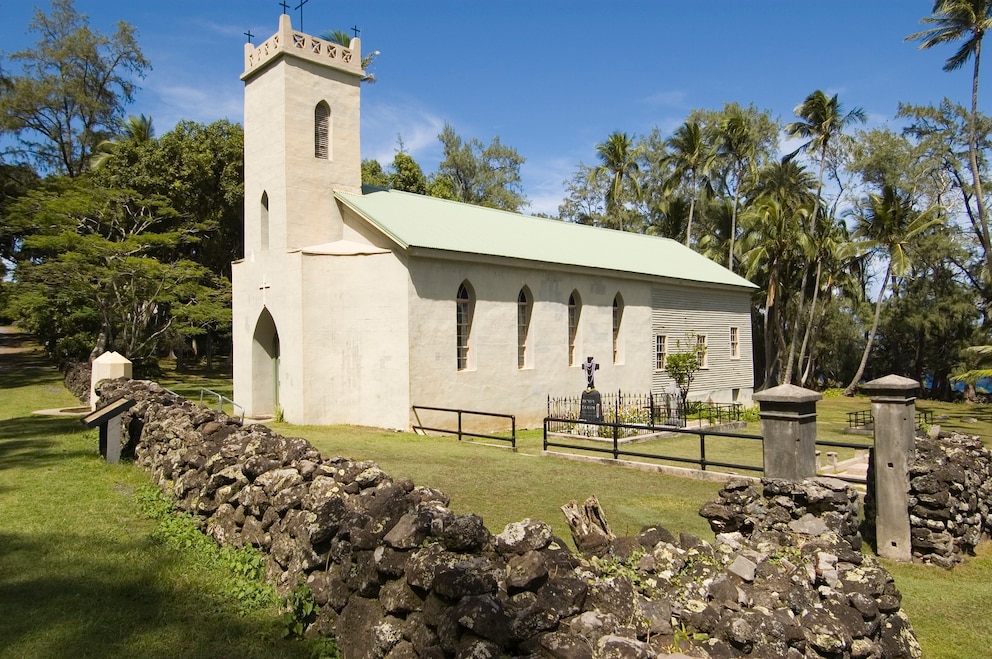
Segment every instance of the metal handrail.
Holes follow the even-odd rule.
[[[218,392],[205,388],[201,388],[200,393],[200,405],[207,407],[204,403],[204,394],[208,394],[217,398],[217,412],[223,412],[223,405],[225,402],[230,404],[236,409],[240,410],[240,416],[239,420],[243,422],[245,415],[245,409],[234,401],[224,396]]]
[[[437,411],[457,414],[457,428],[453,429],[447,428],[437,428],[425,426],[418,424],[412,426],[413,430],[438,432],[457,435],[459,442],[463,436],[509,442],[512,449],[516,451],[516,431],[515,416],[510,414],[476,411],[453,408],[448,408],[432,406],[413,405],[412,407],[419,423],[418,410]],[[488,434],[470,432],[463,429],[463,415],[483,416],[509,419],[511,423],[511,438]]]

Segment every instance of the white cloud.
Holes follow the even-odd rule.
[[[565,198],[565,182],[575,172],[576,164],[563,158],[554,158],[549,160],[527,160],[521,168],[521,176],[525,193],[530,204],[524,211],[530,214],[545,213],[557,217],[559,206]]]
[[[150,111],[138,109],[152,115],[158,135],[167,132],[180,120],[189,120],[206,123],[225,118],[240,124],[243,120],[243,89],[240,84],[234,83],[212,85],[200,80],[194,85],[168,81],[154,81],[143,88],[143,97],[150,97],[142,106],[154,108]]]
[[[374,102],[363,104],[362,115],[362,159],[377,159],[384,165],[388,165],[393,159],[398,147],[397,136],[402,138],[404,150],[416,160],[426,172],[433,171],[440,158],[440,144],[436,138],[442,130],[445,122],[443,118],[415,102],[386,103],[378,104]]]
[[[687,108],[687,96],[686,92],[679,90],[671,90],[658,92],[648,96],[643,100],[647,103],[651,105],[680,108]]]

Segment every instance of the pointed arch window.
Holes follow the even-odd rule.
[[[266,191],[263,191],[260,204],[260,239],[261,249],[266,250],[269,248],[269,198]]]
[[[459,371],[469,369],[469,359],[470,339],[474,301],[470,286],[466,280],[459,287],[456,297],[456,321],[457,367]]]
[[[623,301],[621,296],[618,292],[613,300],[612,313],[613,361],[616,365],[622,363],[620,335],[622,317],[624,308]]]
[[[321,101],[315,106],[314,117],[315,158],[329,159],[330,141],[330,107],[326,101]]]
[[[527,349],[529,334],[529,328],[532,311],[532,300],[526,287],[519,291],[517,302],[517,346],[518,368],[523,369],[527,367],[528,352]]]
[[[581,300],[576,290],[570,294],[568,302],[568,344],[569,366],[578,366],[576,344],[579,319],[581,312]]]

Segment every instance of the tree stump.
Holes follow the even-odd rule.
[[[578,550],[586,553],[601,554],[616,536],[611,531],[603,510],[596,496],[590,496],[580,508],[574,500],[561,507],[563,513],[569,525],[572,537]]]

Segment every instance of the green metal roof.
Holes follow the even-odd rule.
[[[569,265],[717,285],[747,288],[757,288],[752,283],[674,240],[535,217],[399,191],[374,189],[361,195],[336,193],[336,197],[371,224],[404,248],[419,248],[520,259],[537,262]]]

